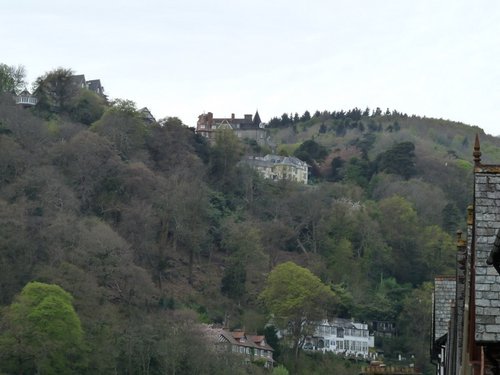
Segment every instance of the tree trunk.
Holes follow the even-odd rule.
[[[189,258],[188,275],[188,279],[189,285],[192,285],[193,283],[193,264],[194,252],[191,248],[189,251]]]

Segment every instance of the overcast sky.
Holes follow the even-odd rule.
[[[134,100],[138,107],[147,106],[156,117],[177,116],[190,126],[195,126],[198,114],[211,111],[218,117],[241,116],[258,110],[264,122],[283,113],[374,107],[395,109],[405,113],[453,120],[481,127],[489,134],[500,135],[500,0],[458,0],[240,0],[144,0],[140,1],[72,0],[2,1],[0,8],[1,62],[11,65],[25,65],[30,83],[43,73],[58,67],[70,68],[89,79],[100,79],[109,97]]]

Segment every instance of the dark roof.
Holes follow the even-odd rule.
[[[213,118],[214,123],[221,123],[225,121],[226,121],[232,124],[252,124],[251,120],[250,120],[243,118]]]
[[[24,89],[20,94],[19,92],[18,96],[32,96],[32,94],[26,89]]]
[[[94,80],[90,80],[86,82],[89,90],[100,93],[103,91],[103,88],[101,84],[100,79],[96,79]]]
[[[81,87],[85,87],[86,86],[86,82],[85,77],[82,73],[81,75],[75,75],[71,76],[71,78],[72,82]]]
[[[253,124],[257,126],[259,126],[261,123],[262,122],[259,115],[258,110],[257,110],[254,116],[253,120]]]

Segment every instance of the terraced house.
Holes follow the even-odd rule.
[[[267,344],[264,336],[260,335],[253,335],[247,334],[242,330],[226,331],[228,330],[220,330],[219,337],[219,346],[232,353],[241,355],[244,359],[244,361],[252,362],[257,361],[262,361],[265,368],[272,368],[274,361],[272,356],[274,351],[272,347]]]

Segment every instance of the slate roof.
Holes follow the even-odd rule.
[[[247,160],[252,164],[259,166],[269,166],[274,164],[278,164],[289,165],[297,167],[304,167],[308,166],[307,163],[295,157],[291,156],[284,156],[269,154],[263,157],[251,157]]]
[[[81,75],[75,75],[71,76],[71,78],[72,82],[76,84],[78,86],[82,87],[82,88],[86,87],[86,82],[85,77],[82,73]]]
[[[88,89],[97,93],[98,93],[102,94],[103,90],[103,88],[101,84],[100,79],[96,79],[94,80],[90,80],[86,82]]]

